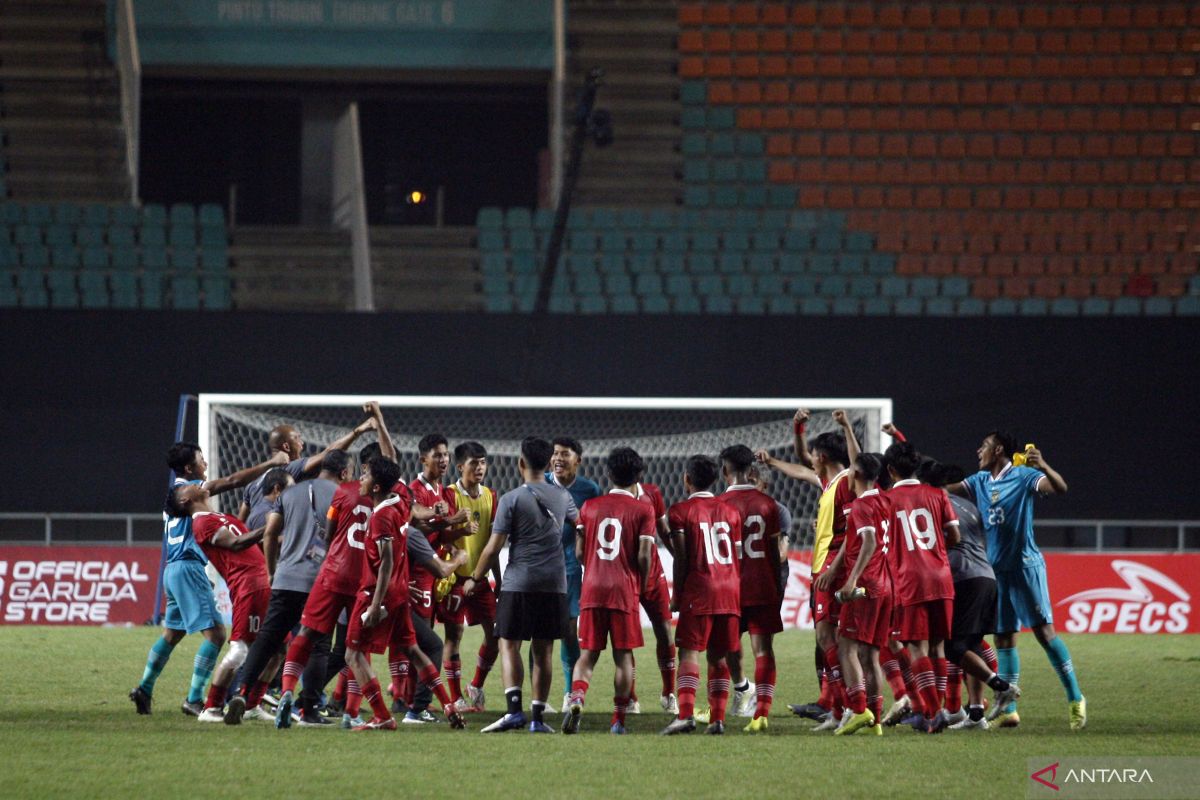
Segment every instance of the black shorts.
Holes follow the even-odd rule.
[[[996,580],[985,577],[978,577],[964,580],[954,584],[955,597],[953,611],[952,638],[958,639],[994,633],[997,609],[997,597]]]
[[[494,634],[499,638],[514,640],[550,640],[563,638],[568,628],[567,594],[540,592],[520,592],[500,591]]]

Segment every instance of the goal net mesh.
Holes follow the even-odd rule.
[[[548,438],[568,435],[580,441],[584,449],[581,473],[608,489],[603,459],[616,446],[634,447],[647,463],[645,481],[659,485],[669,506],[685,498],[682,477],[688,456],[700,453],[715,456],[727,445],[742,443],[754,450],[764,449],[782,460],[794,461],[792,423],[793,409],[751,410],[723,409],[672,409],[501,407],[388,407],[384,401],[383,412],[406,482],[420,471],[417,443],[426,433],[439,432],[448,438],[451,451],[463,440],[477,440],[487,449],[489,465],[486,483],[501,494],[520,485],[517,463],[521,439],[532,434]],[[364,419],[358,398],[347,398],[344,404],[315,405],[213,402],[209,406],[209,441],[202,443],[218,474],[225,475],[262,461],[268,456],[268,434],[278,424],[291,424],[300,431],[308,454],[316,454]],[[816,488],[762,468],[770,482],[769,492],[792,511],[793,525],[789,537],[795,546],[810,545],[818,495]],[[868,451],[880,448],[881,408],[867,403],[845,407],[861,446]],[[813,406],[806,437],[838,429],[832,418],[833,406]],[[232,492],[219,497],[222,511],[235,512],[240,493]],[[352,455],[377,437],[373,431],[359,438],[350,449]],[[446,483],[458,478],[453,462]]]

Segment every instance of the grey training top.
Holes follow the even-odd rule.
[[[264,499],[263,481],[266,473],[247,485],[243,491],[243,501],[250,509],[245,523],[248,529],[252,531],[264,525],[268,514],[272,509],[272,503]],[[304,473],[302,469],[308,457],[302,457],[281,467],[291,475],[296,483],[300,482]]]
[[[501,496],[492,527],[493,535],[507,535],[509,547],[508,563],[502,579],[502,591],[523,592],[566,593],[565,557],[561,543],[561,532],[565,523],[577,520],[578,512],[568,491],[552,483],[527,483]]]
[[[413,526],[409,526],[406,537],[406,552],[409,560],[410,578],[412,567],[417,566],[425,566],[436,560],[437,556],[424,533]]]
[[[292,486],[284,491],[271,509],[271,513],[281,514],[283,518],[280,552],[272,583],[272,589],[310,593],[314,581],[327,552],[327,545],[323,538],[328,508],[338,487],[337,483],[323,478]]]
[[[948,549],[948,559],[954,583],[973,578],[987,578],[994,579],[995,575],[987,556],[986,537],[977,506],[969,500],[952,494],[949,496],[954,510],[959,520],[960,543]]]

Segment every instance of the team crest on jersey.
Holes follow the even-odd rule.
[[[991,493],[991,501],[993,504],[998,502],[1000,498],[1000,493],[998,489],[993,489]]]

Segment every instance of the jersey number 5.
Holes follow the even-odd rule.
[[[350,547],[362,550],[365,550],[365,544],[358,538],[356,538],[356,534],[360,532],[365,532],[368,528],[370,508],[364,505],[359,505],[354,508],[351,515],[356,518],[361,517],[363,521],[356,521],[348,527],[346,535],[347,542]]]
[[[934,523],[932,515],[926,508],[917,508],[908,512],[900,511],[895,514],[903,529],[907,548],[910,552],[916,549],[929,550],[933,549],[935,542]]]
[[[707,564],[733,564],[733,549],[730,534],[730,525],[726,522],[721,521],[713,523],[699,522],[704,539]]]
[[[622,531],[622,526],[619,520],[615,518],[605,518],[600,523],[597,530],[597,554],[601,560],[613,561],[618,558],[620,550],[620,542]]]

